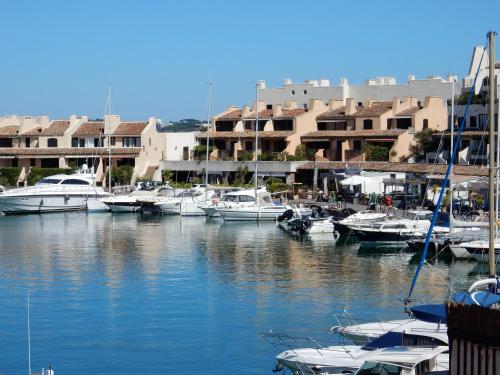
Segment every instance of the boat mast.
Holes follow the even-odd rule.
[[[28,375],[31,375],[32,371],[31,370],[31,343],[30,324],[30,302],[29,293],[27,296],[27,301],[28,321],[28,346]]]
[[[489,182],[488,186],[489,202],[489,272],[490,276],[495,276],[495,231],[496,227],[495,216],[495,191],[494,187],[495,177],[495,133],[494,110],[494,76],[495,54],[494,46],[495,32],[493,31],[488,32],[489,46],[489,126]]]
[[[255,109],[256,113],[255,132],[255,165],[254,169],[255,191],[255,196],[257,204],[258,204],[257,190],[258,190],[258,141],[259,123],[258,125],[259,119],[259,105],[258,86],[258,82],[256,85],[256,100]]]
[[[108,191],[111,192],[112,169],[111,162],[111,141],[110,143],[111,135],[111,126],[110,122],[111,108],[111,87],[112,86],[108,85],[108,138],[107,136],[108,144]]]
[[[454,161],[450,159],[453,155],[454,144],[454,128],[455,124],[454,117],[454,110],[455,102],[454,104],[455,92],[455,78],[453,75],[452,80],[452,87],[451,110],[451,125],[450,154],[450,158],[449,162],[450,162],[453,168],[453,163]],[[452,185],[453,170],[451,168],[449,182],[450,202],[449,215],[450,225],[450,229],[452,228],[453,222],[453,183]]]
[[[208,100],[208,122],[209,120],[207,132],[206,151],[206,156],[205,177],[205,202],[207,199],[208,185],[208,181],[209,175],[208,176],[209,155],[209,147],[210,133],[212,125],[211,112],[211,93],[212,83],[213,82],[209,81]]]

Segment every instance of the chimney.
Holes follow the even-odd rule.
[[[309,111],[322,110],[324,110],[325,106],[324,102],[322,100],[316,99],[310,99],[308,105]]]
[[[353,115],[356,111],[356,106],[354,100],[354,98],[347,98],[346,103],[346,109],[345,114],[346,116]]]
[[[299,108],[298,107],[297,102],[294,100],[287,100],[286,99],[284,108],[290,110]]]
[[[330,99],[328,103],[328,110],[331,111],[332,111],[344,106],[343,100],[339,99]]]
[[[366,100],[363,104],[364,107],[368,108],[372,107],[372,106],[374,102],[374,100],[373,99],[370,99]]]
[[[248,117],[251,111],[248,105],[244,105],[242,109],[242,115],[243,119],[244,117]]]
[[[279,104],[274,106],[273,107],[273,118],[278,117],[280,117],[283,113],[283,109],[281,105]]]

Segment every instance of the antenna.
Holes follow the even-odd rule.
[[[27,297],[27,306],[28,316],[27,314],[28,322],[28,368],[28,374],[31,375],[31,344],[30,325],[30,297],[28,292]]]

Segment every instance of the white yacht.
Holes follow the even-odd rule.
[[[127,195],[116,196],[112,196],[101,199],[101,203],[102,202],[114,213],[136,212],[140,210],[141,206],[140,201],[141,199],[155,197],[159,196],[166,197],[174,197],[174,189],[168,185],[164,185],[157,188],[151,191],[138,189]]]
[[[80,172],[69,175],[61,174],[49,176],[39,181],[33,186],[11,189],[0,194],[0,211],[6,214],[41,213],[50,212],[81,210],[86,210],[90,204],[92,208],[95,206],[92,201],[96,201],[104,197],[110,196],[110,193],[104,191],[102,188],[95,185],[95,177],[85,165]]]
[[[413,347],[418,346],[435,347],[448,345],[447,326],[443,324],[431,323],[413,319],[403,321],[394,321],[391,330],[379,336],[389,325],[379,330],[374,330],[369,326],[365,326],[366,330],[377,338],[363,346],[355,345],[337,345],[321,347],[290,349],[277,355],[277,369],[287,368],[300,373],[318,373],[339,374],[347,371],[354,373],[364,362],[363,356],[377,349],[399,346]],[[362,330],[356,333],[360,335]]]
[[[228,205],[235,207],[238,206],[253,206],[255,203],[255,189],[241,189],[239,190],[231,191],[224,194],[222,196],[219,200],[215,196],[210,200],[199,203],[199,208],[205,212],[206,216],[211,217],[220,217],[221,215],[217,209],[218,208]],[[266,191],[262,188],[262,192]]]
[[[205,187],[194,187],[193,189],[189,189],[181,192],[174,197],[156,202],[153,204],[161,210],[161,213],[168,215],[195,216],[205,216],[206,214],[204,210],[200,206],[208,200],[209,202],[217,194],[212,190],[206,190]]]
[[[232,201],[227,200],[216,207],[216,211],[220,214],[225,221],[270,221],[274,220],[280,215],[284,213],[291,206],[283,205],[275,205],[272,200],[271,196],[265,188],[259,188],[256,193],[250,193],[251,190],[245,190],[229,193],[234,200]]]
[[[377,221],[383,220],[388,217],[386,213],[380,213],[372,211],[361,211],[353,214],[340,220],[334,221],[335,229],[341,234],[348,235],[351,231],[348,225],[367,226],[371,226],[371,224]]]
[[[474,259],[481,263],[487,263],[489,258],[489,240],[476,240],[474,241],[466,242],[462,242],[458,244],[451,245],[450,249],[453,255],[458,259]],[[500,239],[495,239],[494,243],[495,255],[495,262],[499,263],[500,259]]]

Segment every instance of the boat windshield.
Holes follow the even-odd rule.
[[[196,197],[202,195],[203,193],[199,191],[193,190],[186,190],[188,191],[179,192],[181,193],[177,194],[177,197]]]
[[[66,179],[62,181],[61,184],[68,185],[90,185],[89,181],[78,179]]]
[[[250,196],[244,195],[224,195],[223,197],[222,195],[221,201],[228,202],[254,202],[255,200],[255,198]]]
[[[401,367],[392,364],[376,362],[370,362],[368,361],[363,364],[356,374],[359,375],[377,375],[381,374],[388,375],[397,375],[401,374]]]
[[[47,184],[59,184],[61,181],[61,179],[49,178],[45,178],[36,183],[36,185]]]

